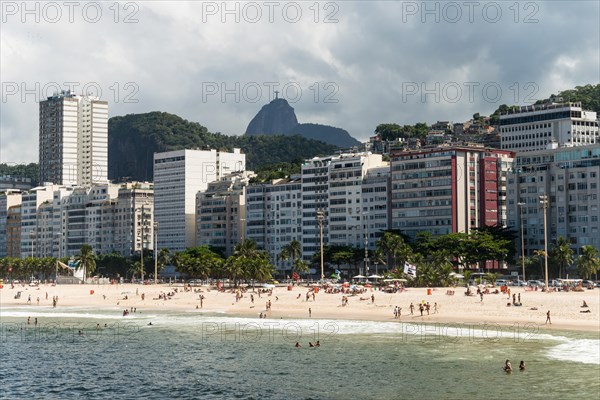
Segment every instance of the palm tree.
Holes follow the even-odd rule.
[[[389,261],[387,264],[393,268],[402,268],[405,261],[409,259],[412,254],[412,250],[410,247],[400,235],[388,231],[384,233],[382,237],[377,242],[377,248],[384,253]]]
[[[600,259],[598,255],[598,250],[590,245],[586,245],[582,247],[582,254],[578,257],[576,261],[577,269],[579,276],[585,279],[589,279],[590,276],[595,273],[600,269]]]
[[[95,272],[96,268],[96,256],[94,255],[92,247],[87,244],[85,244],[81,247],[79,255],[75,259],[79,262],[79,268],[85,268],[85,278],[86,278]]]
[[[559,279],[562,278],[562,271],[573,263],[573,255],[574,253],[570,246],[570,244],[563,236],[559,237],[556,245],[552,249],[550,254],[553,261],[553,264],[557,264],[559,267],[559,273],[558,275]]]
[[[171,258],[169,250],[170,249],[164,248],[159,251],[158,255],[157,264],[158,273],[160,274],[165,267],[170,261]]]
[[[300,242],[294,239],[289,243],[283,247],[279,255],[278,254],[280,260],[285,261],[291,259],[293,265],[295,264],[296,260],[300,258],[302,251]]]
[[[238,257],[243,256],[250,257],[256,254],[257,250],[256,246],[256,242],[251,239],[245,239],[239,243],[235,246],[233,255]]]

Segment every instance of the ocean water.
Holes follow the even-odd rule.
[[[1,329],[0,398],[5,399],[105,399],[199,399],[480,399],[519,398],[599,399],[600,395],[600,340],[598,332],[592,333],[547,331],[534,324],[507,326],[473,324],[426,325],[392,322],[337,321],[312,319],[296,320],[253,319],[203,313],[136,313],[124,318],[119,309],[98,311],[86,308],[32,309],[3,307],[0,311]],[[505,359],[510,359],[516,371],[508,375],[502,369]],[[525,360],[526,371],[518,371],[519,360]],[[312,349],[308,344],[318,340],[322,346]],[[303,347],[294,348],[297,341]]]

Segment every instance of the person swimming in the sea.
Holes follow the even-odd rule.
[[[507,359],[506,361],[503,370],[504,368],[505,372],[512,372],[512,366],[509,360]]]
[[[521,360],[519,365],[519,369],[522,371],[525,370],[525,364],[523,360]]]

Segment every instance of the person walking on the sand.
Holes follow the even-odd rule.
[[[551,324],[550,310],[548,310],[546,314],[546,322],[544,323],[549,324],[547,323]]]

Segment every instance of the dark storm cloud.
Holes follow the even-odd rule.
[[[136,8],[120,9],[117,17],[105,2],[101,20],[92,24],[77,13],[73,22],[63,19],[56,23],[28,18],[23,22],[21,15],[3,14],[0,55],[3,89],[1,117],[0,162],[37,161],[37,102],[40,96],[24,93],[23,89],[37,91],[51,83],[78,82],[80,91],[84,84],[94,82],[109,102],[110,116],[159,110],[174,113],[207,126],[212,131],[241,135],[254,114],[273,97],[273,90],[287,89],[289,99],[299,87],[302,96],[292,99],[299,121],[324,123],[344,128],[356,137],[364,140],[380,122],[404,123],[466,120],[475,112],[490,113],[501,104],[522,104],[577,85],[598,82],[599,49],[598,3],[590,1],[517,2],[477,2],[471,16],[466,2],[320,2],[316,16],[313,2],[279,3],[270,20],[265,3],[228,3],[231,10],[238,6],[238,15],[222,13],[220,2],[136,2]],[[503,95],[497,99],[481,91],[486,83],[492,89],[499,87]],[[421,89],[437,91],[437,95],[422,96]],[[253,21],[252,4],[262,13]],[[301,18],[294,20],[293,10],[301,9]],[[461,96],[454,99],[456,88],[463,90]],[[19,87],[17,93],[10,92],[15,84]],[[469,99],[469,87],[473,88],[473,98]],[[123,22],[128,15],[134,23]],[[497,8],[502,16],[495,20]]]

